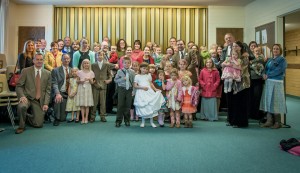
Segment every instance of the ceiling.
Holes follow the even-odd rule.
[[[70,6],[91,5],[102,5],[125,6],[131,6],[135,5],[146,6],[244,6],[256,0],[10,0],[18,4],[37,5],[45,5],[66,6]],[[300,20],[299,22],[300,15],[300,11],[287,15],[285,19],[286,19],[285,30],[288,31],[300,28]]]
[[[119,5],[117,6],[124,5],[128,6],[133,5],[151,5],[155,6],[159,5],[164,6],[210,6],[208,5],[215,6],[245,6],[250,3],[254,1],[255,0],[11,0],[14,2],[18,4],[26,4],[31,5],[35,4],[44,5],[68,6],[73,5]]]

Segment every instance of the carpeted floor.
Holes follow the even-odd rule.
[[[22,134],[16,135],[9,124],[0,124],[0,126],[7,129],[0,133],[0,172],[6,173],[25,172],[31,173],[48,172],[117,172],[126,173],[171,172],[198,173],[205,172],[209,173],[218,172],[243,173],[247,172],[256,173],[282,172],[295,173],[300,171],[300,158],[279,150],[279,140],[293,137],[300,138],[300,124],[299,111],[300,99],[288,97],[287,102],[288,107],[287,122],[293,128],[284,128],[277,130],[259,128],[257,121],[251,121],[249,128],[239,129],[225,126],[225,117],[221,117],[220,121],[216,122],[195,121],[193,129],[152,128],[148,121],[144,129],[139,127],[139,123],[133,122],[129,128],[123,125],[119,128],[114,127],[115,116],[108,116],[108,123],[103,123],[97,122],[85,125],[62,123],[58,128],[46,123],[43,129],[35,129],[30,127]]]

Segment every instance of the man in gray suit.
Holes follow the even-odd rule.
[[[51,74],[52,78],[52,97],[50,98],[54,98],[54,106],[55,120],[53,124],[54,126],[58,126],[60,121],[65,121],[66,119],[67,113],[65,112],[68,95],[69,79],[71,75],[71,69],[69,66],[70,61],[70,57],[68,53],[64,53],[62,57],[62,66],[56,68],[52,70]]]
[[[15,133],[18,134],[23,133],[25,129],[25,121],[28,117],[28,122],[34,127],[43,127],[44,117],[45,113],[48,109],[48,105],[50,101],[51,81],[51,75],[49,71],[42,69],[43,65],[43,56],[41,53],[37,53],[34,57],[33,62],[34,66],[29,67],[22,70],[21,76],[16,86],[17,95],[19,99],[19,103],[17,108],[17,112],[19,116],[19,126]],[[27,114],[27,109],[31,107],[32,115]]]

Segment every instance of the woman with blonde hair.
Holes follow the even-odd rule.
[[[36,52],[35,47],[34,41],[32,40],[27,40],[24,44],[24,48],[22,53],[20,55],[19,53],[18,59],[18,63],[17,65],[20,70],[20,72],[21,72],[23,68],[29,67],[34,65],[33,63],[33,59]]]

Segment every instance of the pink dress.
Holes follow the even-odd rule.
[[[76,106],[80,106],[89,107],[93,106],[94,104],[93,100],[92,87],[89,81],[85,81],[83,84],[79,84],[78,87],[78,91],[75,99],[76,101]],[[84,81],[86,77],[87,78],[95,78],[95,75],[93,71],[86,72],[82,70],[81,70],[79,71],[78,72],[78,76],[80,79],[80,81]]]
[[[221,79],[223,80],[225,79],[229,79],[231,78],[236,81],[239,82],[241,81],[241,70],[226,66],[223,70]],[[232,64],[234,64],[233,59],[232,61],[231,57],[227,57],[225,61],[226,62],[228,63],[229,62]],[[237,62],[240,64],[240,60],[238,58]]]

